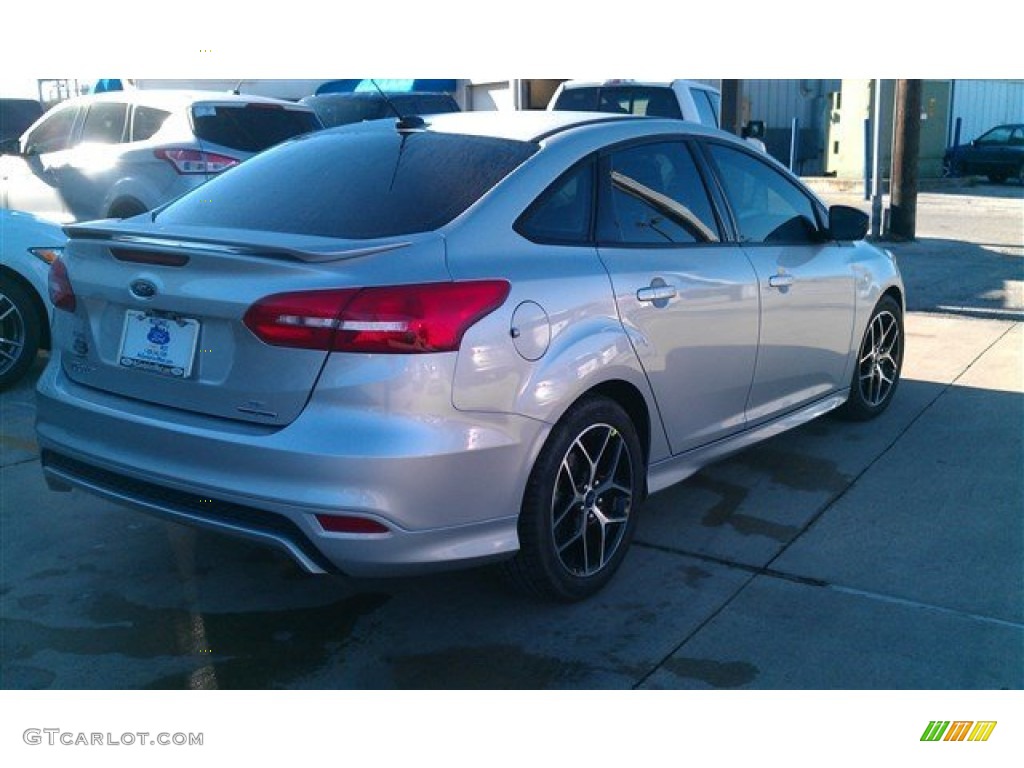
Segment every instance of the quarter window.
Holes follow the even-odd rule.
[[[566,172],[547,189],[525,213],[516,228],[524,237],[537,242],[571,244],[584,244],[591,240],[590,234],[593,206],[593,161],[587,161]]]
[[[710,152],[718,168],[726,196],[733,211],[742,241],[747,243],[800,244],[819,242],[820,238],[813,204],[810,198],[780,173],[764,162],[744,152],[719,144],[710,144]]]
[[[131,139],[133,142],[147,140],[156,134],[170,116],[170,112],[152,107],[136,106],[134,110]]]
[[[636,146],[615,152],[609,156],[604,187],[608,191],[599,221],[599,238],[602,242],[629,244],[674,244],[718,242],[720,235],[704,185],[688,148],[681,142],[664,142]]]

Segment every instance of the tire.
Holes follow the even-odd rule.
[[[6,389],[19,381],[34,361],[39,348],[41,332],[37,310],[31,296],[24,287],[13,281],[5,278],[0,278],[0,390]]]
[[[890,296],[883,296],[874,309],[857,354],[857,360],[853,373],[848,401],[837,412],[840,417],[855,421],[865,421],[880,415],[891,403],[899,382],[904,352],[904,332],[902,312],[899,303]]]
[[[525,493],[518,525],[520,552],[505,564],[507,575],[526,590],[540,597],[568,602],[581,600],[595,594],[609,581],[624,559],[636,526],[637,512],[645,486],[646,467],[636,428],[623,408],[608,398],[594,396],[578,401],[553,429],[532,470]]]

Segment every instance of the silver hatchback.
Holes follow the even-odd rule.
[[[782,167],[728,134],[679,121],[565,112],[477,113],[385,120],[311,134],[267,151],[143,220],[71,226],[68,249],[51,271],[51,297],[55,306],[54,351],[39,384],[38,433],[45,475],[53,489],[79,488],[166,518],[256,539],[286,551],[306,570],[374,577],[505,559],[508,572],[538,594],[566,600],[585,598],[606,584],[626,555],[644,496],[679,481],[713,460],[837,408],[850,418],[869,419],[887,408],[897,387],[903,354],[903,285],[892,257],[863,241],[867,217],[852,208],[827,208]]]

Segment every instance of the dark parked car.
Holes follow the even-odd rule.
[[[353,93],[336,93],[316,95],[303,98],[299,102],[312,108],[325,126],[330,127],[395,116],[395,109],[403,116],[460,112],[459,106],[448,93],[389,93],[386,100],[380,93],[372,92]],[[388,105],[389,100],[394,108]]]
[[[1001,183],[1010,178],[1015,178],[1024,184],[1024,123],[997,126],[965,145],[960,145],[947,149],[944,159],[944,170],[946,176],[979,175],[987,176],[994,183]]]
[[[0,98],[0,141],[18,137],[43,114],[43,109],[39,101],[31,99],[13,98]]]

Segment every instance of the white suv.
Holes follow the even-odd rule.
[[[600,82],[568,81],[559,86],[548,105],[549,110],[593,111],[680,119],[713,127],[720,127],[721,95],[717,88],[696,81],[686,80],[674,80],[670,82],[655,82],[617,79]]]
[[[144,212],[195,188],[222,171],[283,140],[323,127],[310,107],[279,100],[247,95],[197,91],[139,90],[104,93],[69,100],[48,111],[19,138],[0,143],[0,207],[26,211],[63,223],[101,218],[126,218]]]

